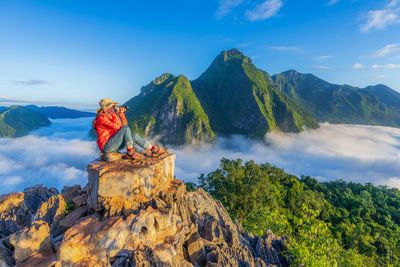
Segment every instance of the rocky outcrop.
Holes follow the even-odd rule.
[[[174,178],[174,160],[175,156],[170,154],[165,154],[163,157],[136,164],[130,160],[122,160],[112,163],[108,163],[104,161],[96,161],[88,166],[88,185],[89,197],[88,199],[89,207],[97,211],[104,210],[107,216],[121,215],[122,214],[127,215],[138,208],[140,204],[148,201],[160,192],[167,189],[170,183]]]
[[[0,238],[10,235],[23,228],[30,225],[33,217],[36,211],[41,204],[49,199],[53,195],[58,194],[58,191],[54,188],[49,189],[40,185],[35,186],[31,187],[25,189],[24,192],[16,192],[0,196]]]
[[[232,220],[220,202],[216,200],[203,189],[199,189],[193,192],[187,192],[183,182],[174,178],[174,156],[166,153],[159,158],[149,158],[141,162],[122,160],[110,163],[96,161],[88,166],[89,184],[82,189],[77,186],[63,189],[63,193],[52,196],[38,207],[32,224],[26,226],[0,242],[0,266],[10,266],[16,263],[20,266],[111,266],[115,267],[132,266],[287,266],[289,261],[280,254],[286,248],[285,244],[288,240],[284,236],[278,237],[269,231],[262,238],[245,232],[239,222]],[[14,194],[15,203],[23,203],[18,192]],[[74,205],[68,207],[66,200]]]

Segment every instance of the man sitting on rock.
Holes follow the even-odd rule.
[[[142,154],[138,153],[133,145],[136,144],[145,149],[150,149],[153,155],[160,154],[162,149],[157,145],[152,146],[151,144],[136,134],[131,132],[130,128],[127,125],[127,121],[124,113],[127,109],[127,106],[119,107],[115,105],[119,104],[107,98],[99,101],[100,108],[97,111],[96,117],[92,124],[97,133],[97,143],[102,155],[102,159],[107,158],[106,155],[112,152],[117,152],[126,146],[127,148],[127,156],[132,159],[142,159]]]

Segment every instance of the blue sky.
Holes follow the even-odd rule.
[[[199,1],[195,0],[165,1],[62,1],[0,0],[0,103],[19,101],[24,101],[42,104],[63,104],[67,106],[81,108],[96,107],[99,99],[107,97],[123,102],[138,94],[141,87],[164,72],[186,75],[190,79],[196,79],[221,51],[236,47],[252,58],[256,66],[273,74],[292,69],[306,73],[312,73],[332,83],[361,86],[383,83],[400,92],[400,0],[373,1],[369,0],[262,0],[258,1],[242,0]]]

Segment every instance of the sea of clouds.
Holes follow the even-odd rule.
[[[206,174],[218,168],[221,158],[252,160],[258,163],[269,163],[284,169],[286,172],[297,175],[308,175],[323,181],[340,179],[362,183],[370,182],[376,185],[386,185],[400,188],[400,129],[388,127],[352,125],[334,125],[324,123],[319,129],[305,131],[298,134],[276,133],[267,133],[264,142],[250,140],[240,136],[234,136],[230,138],[218,138],[215,145],[204,145],[200,147],[170,147],[170,151],[176,154],[176,167],[175,174],[177,178],[187,181],[197,182],[197,177],[202,173]],[[94,159],[98,157],[99,153],[96,143],[88,137],[88,133],[93,118],[81,118],[77,119],[53,119],[51,126],[32,131],[29,135],[19,138],[0,138],[0,194],[16,191],[20,191],[29,186],[40,184],[60,189],[66,185],[79,184],[83,186],[87,183],[86,167]]]

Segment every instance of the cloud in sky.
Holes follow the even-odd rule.
[[[378,50],[373,52],[370,56],[373,57],[383,57],[390,56],[394,54],[400,53],[400,44],[398,43],[394,43],[396,44],[390,44],[386,45]]]
[[[400,23],[400,1],[396,0],[393,0],[381,9],[367,11],[369,12],[366,15],[366,21],[361,27],[361,31],[366,32],[370,31],[372,29],[377,29],[379,30],[384,29],[389,26],[396,23]]]
[[[341,0],[330,0],[327,4],[328,6],[332,6],[339,2]]]
[[[367,67],[365,66],[360,63],[355,63],[352,68],[355,69],[364,69]]]
[[[10,80],[10,82],[12,82],[17,85],[22,85],[33,86],[37,85],[35,86],[47,84],[50,82],[44,80],[40,80],[32,79],[30,80],[25,80],[27,81],[19,80]]]
[[[369,68],[374,69],[396,69],[400,68],[400,64],[389,64],[383,65],[375,64],[373,65]]]
[[[378,79],[386,79],[392,77],[389,75],[377,75],[371,78]]]
[[[267,0],[257,5],[252,9],[246,11],[246,17],[251,21],[263,20],[271,17],[275,16],[283,5],[282,1],[280,0]]]
[[[44,127],[32,132],[30,135],[19,138],[0,138],[0,194],[18,190],[20,191],[29,186],[40,184],[51,186],[61,189],[64,185],[79,184],[83,185],[87,183],[86,168],[88,164],[97,157],[97,150],[96,143],[88,139],[88,131],[92,118],[81,118],[79,119],[66,119],[52,120],[52,125],[48,127]]]
[[[323,181],[340,179],[363,183],[383,184],[400,187],[400,129],[374,126],[338,125],[322,124],[320,129],[308,130],[298,134],[278,133],[268,133],[265,138],[266,143],[247,139],[241,136],[217,139],[216,145],[205,145],[200,148],[196,147],[170,147],[170,151],[176,154],[176,178],[197,182],[197,177],[202,173],[208,173],[218,168],[221,158],[254,160],[258,163],[271,163],[295,175],[309,175]],[[98,149],[95,142],[88,139],[87,132],[90,126],[92,118],[52,120],[52,126],[39,129],[24,137],[11,139],[7,138],[0,138],[0,194],[8,193],[14,191],[20,191],[29,186],[39,184],[61,188],[66,185],[79,184],[83,186],[87,183],[86,167],[94,159],[98,157]]]
[[[355,69],[359,70],[362,69],[371,69],[375,70],[380,69],[396,69],[400,68],[400,64],[393,64],[393,63],[382,65],[376,64],[369,66],[362,65],[361,63],[355,63],[352,68]]]
[[[322,70],[332,70],[332,68],[328,66],[322,65],[316,65],[312,66],[312,68]]]
[[[280,51],[298,51],[302,50],[301,47],[295,46],[268,46],[269,49]]]
[[[243,0],[219,0],[219,6],[216,12],[215,11],[215,15],[217,19],[221,19],[231,13],[232,9],[242,4]]]
[[[325,55],[323,56],[317,56],[312,58],[318,60],[323,60],[333,58],[333,56]]]
[[[169,149],[176,154],[176,176],[187,181],[197,182],[197,177],[202,173],[206,174],[214,170],[219,166],[219,162],[222,157],[233,159],[253,160],[259,163],[267,162],[277,166],[292,174],[299,175],[303,174],[315,177],[322,181],[341,179],[348,181],[363,183],[371,182],[376,185],[386,185],[400,187],[400,129],[376,126],[344,125],[335,125],[324,123],[319,129],[305,131],[299,134],[285,133],[270,133],[266,135],[267,146],[262,142],[250,141],[240,136],[224,139],[219,139],[216,146],[205,146],[201,149],[188,147],[179,149]]]

